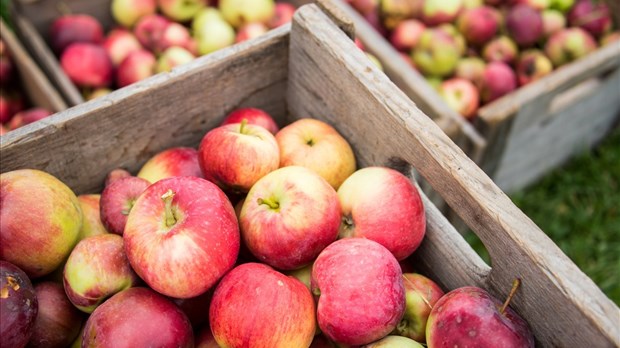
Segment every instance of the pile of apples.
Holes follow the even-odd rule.
[[[374,27],[383,34],[411,65],[415,69],[419,71],[439,93],[450,107],[470,120],[476,117],[478,108],[522,86],[546,76],[554,69],[585,56],[598,48],[620,39],[620,32],[612,30],[610,12],[604,1],[587,0],[367,0],[346,0]]]
[[[39,107],[31,107],[20,80],[14,61],[5,42],[0,37],[0,136],[6,134],[7,132],[44,118],[52,114],[52,111]]]
[[[280,129],[270,114],[255,108],[240,108],[227,115],[221,125],[205,133],[198,148],[176,147],[164,150],[148,160],[135,175],[119,167],[107,174],[102,192],[77,196],[61,180],[41,170],[23,169],[0,174],[0,274],[3,344],[13,347],[164,347],[419,347],[423,346],[534,347],[534,340],[525,320],[480,288],[468,286],[445,293],[436,282],[414,271],[411,258],[426,234],[425,208],[415,185],[404,174],[386,167],[358,167],[349,142],[331,125],[313,118],[300,119]]]
[[[52,23],[49,33],[50,46],[59,57],[62,69],[76,86],[82,90],[86,99],[92,99],[161,72],[169,71],[176,66],[192,61],[195,57],[207,54],[228,46],[256,37],[291,20],[295,10],[294,6],[288,3],[277,3],[273,0],[112,0],[111,13],[117,25],[105,34],[102,24],[94,17],[86,14],[67,14],[59,17]]]

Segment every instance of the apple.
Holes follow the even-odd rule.
[[[218,6],[224,19],[234,27],[239,28],[243,25],[250,22],[260,22],[266,24],[272,19],[275,13],[275,4],[274,0],[220,0]]]
[[[77,196],[83,216],[83,222],[79,234],[78,241],[91,236],[109,233],[104,226],[100,217],[100,194],[84,194]]]
[[[276,2],[274,9],[274,14],[270,20],[267,23],[268,28],[273,29],[279,27],[283,25],[291,22],[296,8],[292,4],[283,2]]]
[[[209,7],[199,12],[194,19],[192,23],[192,27],[195,39],[197,43],[197,49],[200,55],[204,55],[232,45],[235,41],[236,35],[234,28],[225,20],[217,9]]]
[[[0,287],[1,291],[0,302],[0,334],[2,345],[8,347],[25,347],[32,334],[38,311],[38,302],[36,293],[29,278],[25,272],[17,266],[7,261],[3,258],[0,262]]]
[[[111,13],[116,22],[126,27],[131,28],[143,17],[154,14],[157,9],[157,5],[156,0],[111,0]]]
[[[4,135],[10,131],[4,126],[5,125],[0,124],[0,136]]]
[[[98,88],[89,93],[87,93],[86,100],[88,101],[96,99],[102,97],[111,93],[112,91],[111,89],[107,88],[103,87],[105,88]]]
[[[552,0],[517,0],[512,3],[514,4],[525,4],[539,11],[541,11],[545,10],[549,8]]]
[[[458,78],[463,78],[468,80],[472,82],[476,86],[480,86],[482,79],[483,74],[486,64],[481,58],[477,57],[466,57],[459,60],[455,69],[454,76]]]
[[[68,14],[55,18],[51,25],[49,35],[49,41],[52,48],[59,55],[70,45],[77,42],[99,44],[103,43],[104,33],[102,25],[95,17],[85,14]]]
[[[133,30],[134,34],[145,49],[155,53],[159,53],[159,46],[164,34],[164,33],[170,22],[166,17],[158,14],[151,14],[143,17],[137,22]]]
[[[506,28],[508,33],[520,47],[527,47],[531,46],[541,39],[544,33],[543,22],[541,12],[526,4],[517,4],[509,9],[506,15]]]
[[[148,288],[135,287],[119,292],[101,305],[91,314],[86,323],[84,330],[82,347],[121,348],[148,347],[175,347],[186,348],[193,347],[194,342],[191,326],[187,318],[175,304],[161,295]]]
[[[378,242],[389,250],[398,261],[404,259],[416,250],[425,235],[426,224],[424,206],[417,189],[406,176],[395,170],[385,167],[366,167],[355,172],[345,180],[338,190],[338,196],[341,206],[342,220],[340,224],[339,233],[339,238],[358,237],[365,238]]]
[[[550,5],[549,3],[550,8],[559,10],[563,13],[565,13],[571,9],[573,7],[575,0],[550,0]]]
[[[166,72],[170,71],[177,66],[185,64],[190,62],[194,60],[195,56],[190,52],[186,49],[178,46],[173,46],[166,49],[160,56],[157,61],[157,64],[155,68],[156,73]]]
[[[176,22],[185,22],[190,20],[203,8],[210,4],[208,0],[157,0],[158,7],[165,16]]]
[[[159,41],[156,45],[156,52],[163,52],[167,49],[171,47],[177,46],[185,49],[189,51],[193,54],[192,49],[194,49],[195,44],[194,40],[191,35],[189,29],[185,26],[175,22],[169,22],[164,28]]]
[[[568,21],[570,26],[579,27],[585,30],[596,38],[599,38],[603,35],[611,30],[612,24],[612,20],[608,6],[604,3],[606,2],[586,0],[578,0],[567,14]]]
[[[500,15],[496,9],[488,6],[483,6],[465,10],[459,15],[457,23],[458,30],[462,33],[469,44],[477,46],[481,46],[492,39],[498,32],[500,28]]]
[[[361,14],[364,15],[371,13],[377,12],[379,8],[380,0],[350,0],[348,1],[351,7]]]
[[[114,234],[123,235],[129,213],[138,198],[142,193],[150,184],[150,182],[141,178],[132,176],[115,180],[104,188],[101,194],[100,201],[100,214],[101,220],[107,231]]]
[[[0,37],[0,85],[9,85],[12,80],[15,68],[14,63],[6,45]]]
[[[195,177],[173,177],[160,180],[148,187],[135,203],[129,214],[124,234],[125,248],[130,264],[139,276],[154,290],[164,295],[179,298],[188,298],[195,297],[207,291],[228,271],[233,267],[239,252],[240,239],[237,219],[232,205],[224,193],[214,184],[204,179]]]
[[[52,112],[44,108],[38,107],[34,107],[14,114],[10,121],[8,125],[9,130],[13,130],[18,128],[40,120],[52,115]]]
[[[592,52],[597,49],[597,44],[594,38],[586,31],[578,27],[570,27],[557,32],[551,36],[545,44],[544,51],[555,67],[574,61]]]
[[[516,59],[518,55],[518,49],[516,44],[509,36],[502,35],[491,40],[483,47],[482,54],[483,57],[486,62],[502,62],[508,64],[512,64]]]
[[[468,48],[467,43],[464,36],[459,32],[455,25],[449,23],[445,23],[435,27],[440,31],[446,34],[454,40],[457,46],[460,57],[461,56],[467,53]]]
[[[391,31],[403,20],[411,18],[420,18],[424,3],[422,1],[400,0],[381,0],[379,3],[379,9],[362,14],[367,20],[372,19],[371,22],[375,27],[380,27],[382,31]]]
[[[261,109],[255,108],[237,108],[228,114],[224,119],[220,125],[224,125],[234,123],[241,123],[245,118],[248,124],[251,124],[261,126],[265,128],[270,132],[275,135],[279,131],[279,127],[271,115]]]
[[[400,22],[393,30],[390,35],[390,41],[395,48],[399,50],[408,52],[412,50],[416,45],[422,33],[427,27],[420,21],[415,19],[407,19]]]
[[[405,314],[395,329],[394,334],[407,337],[421,343],[426,343],[426,329],[427,321],[432,309],[440,298],[444,295],[444,291],[431,279],[417,273],[404,273],[403,277],[406,295],[406,305]]]
[[[604,35],[600,40],[600,45],[602,46],[606,46],[614,42],[619,41],[620,41],[620,31],[614,31]]]
[[[241,123],[223,125],[213,129],[205,134],[199,146],[198,152],[199,163],[205,178],[213,182],[226,191],[239,192],[248,192],[253,185],[262,177],[278,168],[280,161],[278,145],[274,136],[265,128],[242,121]]]
[[[260,261],[282,270],[293,270],[309,264],[328,245],[337,239],[341,215],[337,193],[327,181],[312,170],[298,166],[288,166],[276,170],[266,175],[256,182],[247,195],[240,213],[239,223],[242,237],[246,246]]]
[[[212,334],[210,326],[206,325],[200,329],[197,333],[195,343],[195,348],[220,348],[220,345],[216,341]]]
[[[439,89],[439,94],[449,106],[467,119],[472,120],[476,116],[480,101],[479,91],[471,81],[466,79],[456,77],[443,81]]]
[[[442,30],[435,28],[427,28],[422,34],[417,44],[412,53],[412,59],[416,66],[423,74],[432,76],[441,77],[447,76],[452,74],[461,56],[461,48],[455,39]]]
[[[436,26],[445,23],[454,22],[457,17],[463,8],[463,4],[462,0],[425,0],[424,3],[422,13],[422,21],[428,26]]]
[[[335,129],[324,121],[308,118],[302,118],[281,129],[275,136],[280,150],[280,167],[291,166],[302,166],[313,170],[325,179],[336,190],[346,178],[355,171],[356,167],[355,157],[352,148],[345,138]]]
[[[368,52],[365,52],[365,53],[367,57],[379,70],[383,71],[383,66],[382,64],[376,56]]]
[[[500,62],[491,62],[486,67],[483,76],[482,83],[480,89],[481,100],[485,103],[488,103],[516,89],[517,87],[517,80],[516,75],[513,69],[504,63]]]
[[[141,48],[140,50],[132,52],[121,62],[116,71],[116,83],[119,88],[121,88],[145,79],[155,74],[155,69],[157,62],[155,55],[149,51]]]
[[[132,176],[132,174],[128,171],[122,168],[118,168],[111,170],[106,176],[104,183],[104,187],[108,186],[113,182],[119,179]]]
[[[48,281],[39,283],[34,286],[38,303],[38,313],[36,317],[32,335],[27,346],[29,348],[39,347],[52,348],[64,348],[70,345],[78,336],[84,318],[81,313],[69,300],[62,285],[57,283]]]
[[[378,243],[366,238],[345,238],[332,243],[320,253],[313,266],[311,284],[313,294],[318,297],[317,315],[319,327],[328,338],[336,342],[348,345],[361,345],[370,343],[384,337],[395,329],[405,310],[405,292],[399,263],[390,251]]]
[[[142,178],[152,183],[154,183],[162,179],[177,176],[186,176],[203,177],[198,160],[198,153],[196,149],[187,147],[173,147],[160,152],[149,159],[141,168],[136,177]]]
[[[247,23],[238,28],[235,41],[237,43],[252,39],[257,37],[267,32],[269,29],[265,24],[258,22],[250,22],[252,23]]]
[[[439,299],[431,311],[426,328],[426,339],[429,347],[440,346],[452,347],[457,346],[494,347],[534,347],[534,338],[526,322],[506,304],[503,304],[483,289],[471,286],[465,286],[451,291]]]
[[[73,83],[80,87],[88,87],[93,88],[109,86],[112,82],[113,70],[113,64],[105,49],[100,45],[89,43],[73,43],[66,48],[63,52],[60,60],[62,68]]]
[[[416,341],[406,337],[397,336],[393,335],[389,335],[377,341],[364,346],[362,348],[424,348],[424,346]]]
[[[309,347],[313,339],[315,331],[315,323],[314,302],[310,291],[298,280],[280,273],[266,265],[258,263],[246,263],[236,267],[226,275],[216,287],[209,310],[209,320],[213,335],[220,346],[235,348],[250,346],[248,342],[249,336],[256,347]]]
[[[58,179],[50,174],[39,170],[31,169],[20,169],[0,174],[0,200],[2,204],[0,211],[0,259],[10,262],[20,268],[32,279],[46,275],[57,269],[70,253],[76,243],[82,223],[82,214],[78,199],[71,189]]]
[[[560,31],[566,27],[566,18],[563,13],[557,10],[549,9],[542,12],[543,25],[543,29],[544,37],[547,38],[556,32]]]
[[[536,49],[532,49],[523,52],[520,56],[516,69],[517,76],[520,87],[521,86],[537,80],[544,76],[548,75],[553,70],[553,66],[550,60],[546,57],[542,51]]]
[[[0,124],[5,124],[9,122],[13,115],[11,111],[11,100],[10,96],[4,93],[3,89],[1,92],[0,90]]]
[[[117,28],[110,31],[107,35],[102,45],[110,57],[114,66],[118,66],[131,52],[142,50],[142,47],[136,36],[129,30],[121,28]]]
[[[103,234],[85,238],[77,244],[69,256],[64,267],[63,280],[64,288],[68,298],[75,307],[86,313],[91,313],[109,297],[123,290],[137,285],[139,279],[129,264],[124,249],[123,238],[115,234]]]

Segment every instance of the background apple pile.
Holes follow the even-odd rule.
[[[108,172],[102,192],[77,196],[62,181],[45,172],[26,168],[0,174],[0,268],[2,339],[9,347],[153,347],[313,347],[358,346],[373,347],[472,346],[533,347],[534,341],[526,322],[507,306],[477,287],[461,287],[445,294],[435,281],[415,272],[410,258],[422,241],[426,230],[425,210],[417,188],[403,173],[384,167],[357,168],[355,156],[347,140],[328,124],[311,118],[298,120],[280,129],[271,116],[260,109],[244,108],[231,112],[220,125],[205,134],[198,148],[180,147],[168,148],[149,159],[135,176],[121,168]]]
[[[424,75],[437,90],[450,107],[469,119],[475,118],[479,107],[548,74],[554,69],[584,56],[596,49],[620,38],[620,31],[612,32],[612,22],[608,8],[604,1],[586,0],[509,0],[348,0],[351,6],[363,15],[373,27],[383,34],[414,68]]]
[[[67,14],[55,19],[49,31],[50,46],[59,57],[62,68],[74,84],[82,90],[87,100],[109,93],[112,89],[123,87],[158,73],[171,70],[175,66],[186,63],[197,57],[255,37],[290,21],[295,9],[290,3],[277,3],[272,0],[112,0],[111,13],[118,25],[105,34],[101,23],[94,17],[84,14]]]

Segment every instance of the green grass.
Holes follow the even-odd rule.
[[[511,196],[515,204],[539,226],[563,251],[583,271],[595,282],[612,301],[620,305],[620,129],[618,128],[595,149],[574,158],[564,166],[550,173],[534,185]],[[479,240],[471,233],[465,237],[487,261],[488,257]]]

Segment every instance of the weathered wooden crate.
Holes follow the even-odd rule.
[[[415,267],[448,289],[469,285],[482,286],[501,299],[505,297],[514,278],[520,278],[523,284],[511,305],[528,320],[540,346],[573,346],[612,347],[620,345],[620,309],[530,220],[454,142],[358,50],[349,38],[314,5],[308,5],[297,11],[294,22],[256,39],[199,58],[192,62],[57,114],[48,121],[32,124],[5,135],[1,147],[0,167],[2,172],[22,168],[36,168],[47,171],[64,181],[77,193],[99,192],[107,172],[119,166],[134,172],[155,153],[172,146],[197,146],[205,132],[219,124],[228,112],[242,106],[260,107],[272,113],[281,126],[299,117],[313,117],[331,123],[352,144],[359,166],[394,165],[400,169],[415,168],[450,205],[483,241],[491,256],[492,266],[486,265],[441,213],[424,197],[427,216],[427,236],[414,256]]]

